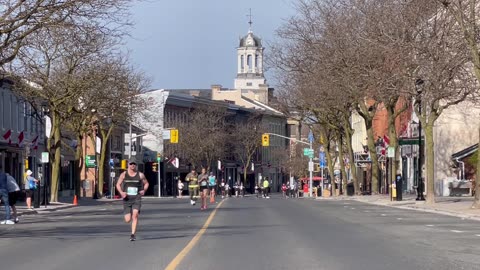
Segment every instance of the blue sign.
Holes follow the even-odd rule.
[[[312,143],[313,143],[314,139],[313,133],[314,132],[310,131],[308,137],[309,142]]]
[[[321,168],[325,168],[326,166],[326,157],[325,152],[319,152],[319,163]]]
[[[110,159],[109,162],[110,167],[114,167],[114,160],[112,159]]]

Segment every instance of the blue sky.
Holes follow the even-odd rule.
[[[249,26],[247,16],[251,7],[253,19],[253,32],[263,40],[264,46],[268,52],[269,43],[275,39],[275,30],[281,26],[285,19],[294,14],[292,0],[245,0],[241,1],[229,0],[149,0],[142,2],[136,3],[132,10],[135,26],[132,32],[132,38],[126,41],[133,64],[153,79],[152,89],[165,88],[169,89],[188,88],[209,88],[213,84],[220,84],[224,87],[232,88],[234,79],[236,75],[236,49],[238,45],[239,37],[247,34]],[[272,75],[267,74],[267,80],[273,87]]]

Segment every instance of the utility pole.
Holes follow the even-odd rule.
[[[273,133],[264,133],[262,136],[262,146],[269,146],[269,135],[278,137],[305,144],[309,146],[309,150],[310,152],[309,157],[309,161],[308,166],[310,183],[309,184],[309,196],[312,197],[313,195],[312,191],[313,187],[313,150],[312,146],[313,142],[313,134],[310,136],[309,134],[309,143],[305,142],[281,135]]]

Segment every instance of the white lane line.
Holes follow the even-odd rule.
[[[363,212],[368,213],[371,211],[367,210]]]
[[[385,214],[381,214],[381,216],[388,216]]]
[[[355,208],[350,208],[353,210],[355,210]]]
[[[402,220],[404,218],[397,218],[397,220]]]
[[[475,235],[478,237],[480,237],[480,234]]]
[[[425,225],[428,227],[434,227],[436,225]]]
[[[463,231],[457,230],[450,230],[451,232],[456,233],[463,233]]]

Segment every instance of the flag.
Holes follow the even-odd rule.
[[[20,146],[22,143],[24,139],[24,132],[22,131],[18,136],[18,145]]]
[[[38,148],[38,138],[39,136],[38,135],[32,140],[31,145],[34,150],[37,150]]]
[[[384,143],[385,143],[385,147],[388,147],[390,142],[390,141],[389,137],[385,134],[383,137]]]
[[[4,139],[7,140],[11,137],[11,135],[12,131],[10,129],[8,130],[7,131],[3,136]]]

